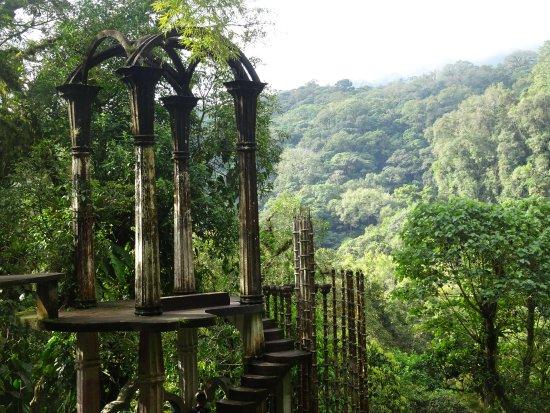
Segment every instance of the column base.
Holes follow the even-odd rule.
[[[182,296],[187,295],[196,294],[198,293],[194,290],[195,291],[178,291],[174,290],[172,293],[172,295],[177,296]]]
[[[97,307],[97,302],[94,298],[94,300],[77,300],[75,303],[75,307],[85,309],[90,308]]]
[[[261,295],[240,295],[240,300],[239,300],[241,304],[263,304],[263,294],[259,294]]]

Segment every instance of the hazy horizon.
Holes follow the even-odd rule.
[[[311,82],[314,82],[320,86],[331,86],[340,80],[346,79],[351,81],[354,87],[358,88],[366,86],[370,86],[374,87],[379,86],[383,86],[394,81],[405,80],[424,75],[441,70],[447,65],[456,63],[460,61],[466,61],[463,59],[446,62],[431,68],[427,67],[418,71],[417,73],[402,74],[398,73],[390,73],[378,79],[369,80],[361,79],[354,79],[346,77],[327,82],[320,82],[316,79],[310,79],[299,85],[289,88],[281,89],[273,88],[277,91],[284,91],[296,89],[302,87]],[[490,57],[481,61],[468,61],[477,66],[481,66],[485,65],[494,66],[502,63],[505,58],[511,54],[522,51],[530,51],[537,52],[543,44],[541,44],[531,48],[527,48],[512,50],[509,52]],[[269,86],[274,87],[267,82]]]
[[[450,1],[443,5],[441,1],[429,0],[410,2],[403,0],[389,0],[382,2],[365,2],[354,0],[341,0],[337,8],[321,7],[328,3],[313,0],[289,1],[251,0],[251,5],[268,9],[267,18],[272,24],[268,26],[266,38],[246,49],[247,55],[257,57],[262,61],[257,68],[261,78],[277,90],[293,89],[312,81],[322,85],[333,84],[340,79],[349,79],[356,85],[381,84],[431,72],[462,59],[477,64],[494,64],[509,54],[519,50],[537,50],[546,40],[550,40],[550,28],[545,17],[550,14],[550,2],[527,0],[520,2],[487,0],[483,2],[468,0],[460,2]]]

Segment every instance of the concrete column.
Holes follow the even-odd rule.
[[[93,217],[90,182],[90,165],[91,143],[90,131],[91,115],[91,106],[100,88],[82,84],[66,84],[58,87],[62,96],[68,103],[68,108],[72,149],[72,203],[75,256],[74,257],[75,267],[76,301],[79,306],[95,306],[96,302],[95,291],[95,278],[93,240]]]
[[[66,84],[58,87],[59,92],[68,103],[68,109],[72,150],[72,201],[71,205],[73,213],[75,281],[76,288],[75,305],[82,307],[92,307],[96,305],[95,276],[93,240],[93,212],[91,199],[90,172],[91,138],[90,134],[91,112],[92,103],[100,88],[83,84]],[[99,352],[99,339],[97,333],[77,333],[76,356],[77,386],[77,413],[95,413],[99,412],[100,392],[99,373],[100,369]]]
[[[184,402],[184,413],[190,413],[194,405],[194,397],[198,390],[197,346],[198,346],[197,328],[190,328],[188,329],[182,329],[178,330],[177,335],[178,366],[180,375],[180,380],[181,396]]]
[[[245,362],[250,359],[262,353],[265,341],[262,318],[262,315],[259,311],[259,313],[230,316],[227,317],[240,333],[243,341],[243,345]]]
[[[275,413],[292,413],[292,392],[291,373],[292,372],[288,371],[277,386],[275,397],[276,398],[275,403],[276,404],[275,409]]]
[[[160,78],[162,72],[160,68],[137,66],[131,66],[118,69],[117,73],[128,87],[130,95],[132,122],[132,131],[134,135],[135,151],[135,298],[135,312],[139,315],[156,315],[162,313],[161,302],[158,223],[155,192],[154,119],[154,96],[156,84]]]
[[[165,381],[162,346],[161,332],[149,332],[141,331],[139,341],[138,374],[138,380],[139,396],[137,413],[163,413],[164,395],[164,390],[163,386]]]
[[[195,284],[192,241],[192,227],[190,193],[189,162],[190,157],[189,148],[190,124],[190,114],[197,103],[198,99],[192,96],[176,96],[167,96],[162,99],[164,105],[170,113],[173,148],[174,172],[173,178],[174,182],[174,294],[186,294],[195,292]]]
[[[238,137],[237,145],[240,178],[239,209],[240,257],[240,301],[245,304],[263,303],[260,267],[259,233],[257,187],[256,152],[256,127],[257,99],[266,84],[250,81],[238,80],[224,84],[234,99]]]
[[[76,358],[75,362],[77,375],[77,413],[98,413],[100,409],[100,390],[99,374],[100,370],[99,349],[99,341],[97,333],[77,333]]]

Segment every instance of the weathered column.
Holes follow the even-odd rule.
[[[174,294],[186,294],[195,292],[195,284],[192,242],[192,224],[190,203],[189,152],[190,120],[190,115],[198,100],[193,96],[176,96],[164,97],[162,100],[170,115],[173,146],[174,174],[173,173],[174,188]]]
[[[284,376],[278,384],[275,393],[275,413],[292,413],[292,390],[291,377],[291,373],[289,370]]]
[[[138,386],[139,390],[138,413],[163,413],[164,393],[163,385],[165,380],[163,359],[161,333],[159,332],[151,332],[141,331],[139,341],[138,374]]]
[[[189,329],[181,329],[177,331],[178,337],[178,365],[180,377],[180,382],[181,396],[184,402],[185,411],[181,413],[187,413],[191,411],[194,406],[194,397],[198,390],[197,348],[198,344],[197,329],[191,328]]]
[[[91,106],[100,88],[83,84],[67,84],[57,87],[63,98],[67,100],[68,106],[72,152],[72,203],[75,256],[75,267],[76,301],[81,306],[96,306],[95,288],[94,255],[93,250],[93,218],[90,183],[90,164],[91,142],[90,132],[91,114]]]
[[[173,146],[174,174],[173,172],[174,191],[174,294],[189,294],[195,292],[195,284],[192,241],[192,227],[190,193],[189,160],[190,115],[199,100],[193,96],[180,96],[176,95],[163,98],[162,101],[170,115]],[[178,364],[180,378],[180,391],[185,404],[185,413],[190,412],[193,407],[194,396],[198,389],[197,344],[197,329],[182,329],[177,332]]]
[[[100,409],[100,387],[99,374],[100,370],[99,349],[99,342],[98,333],[77,333],[76,352],[75,364],[77,375],[77,413],[97,413]]]
[[[132,121],[132,131],[134,135],[135,149],[135,313],[139,315],[156,315],[162,313],[161,302],[158,225],[155,195],[154,120],[154,97],[155,87],[161,75],[161,69],[157,68],[140,66],[131,66],[118,69],[117,73],[129,89]]]
[[[243,342],[243,346],[245,363],[256,356],[261,353],[265,342],[263,328],[262,315],[260,311],[256,313],[248,314],[242,314],[231,316],[227,316],[227,318],[237,329],[240,333]]]
[[[82,84],[66,84],[58,87],[59,92],[68,103],[68,109],[72,150],[72,200],[74,243],[74,255],[76,292],[75,301],[78,306],[91,307],[96,305],[95,277],[93,239],[93,214],[91,198],[90,175],[91,138],[90,134],[91,112],[92,103],[99,91],[98,87]],[[76,345],[76,360],[77,382],[76,386],[77,398],[77,413],[98,413],[100,406],[100,394],[99,373],[100,369],[99,352],[99,341],[97,333],[78,333]]]
[[[265,84],[257,82],[240,80],[225,83],[227,89],[234,99],[237,127],[239,134],[237,145],[240,175],[239,212],[240,246],[240,276],[241,302],[247,304],[262,303],[262,292],[260,266],[259,234],[256,161],[256,125],[257,99]]]

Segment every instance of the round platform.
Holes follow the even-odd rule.
[[[214,324],[217,317],[223,317],[241,314],[262,312],[262,305],[241,305],[236,298],[230,298],[227,293],[208,293],[206,294],[194,294],[185,296],[163,297],[162,302],[164,310],[163,315],[151,316],[139,316],[134,314],[134,300],[98,303],[98,307],[67,311],[60,311],[58,318],[38,320],[39,328],[50,331],[71,332],[143,331],[170,331],[183,328],[207,327]]]

